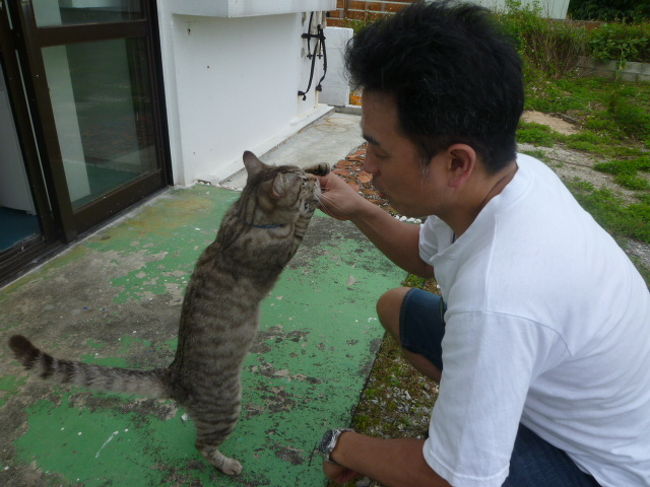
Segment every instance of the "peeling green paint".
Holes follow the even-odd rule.
[[[97,351],[93,353],[81,355],[81,361],[88,363],[112,367],[119,367],[138,368],[138,364],[133,364],[128,362],[125,357],[132,354],[134,350],[146,351],[151,350],[157,350],[174,351],[176,345],[177,339],[171,339],[159,345],[151,343],[152,341],[144,339],[131,335],[126,335],[119,338],[119,347],[117,351],[112,352],[112,356],[102,356],[101,352]],[[95,342],[89,339],[88,345],[97,350],[101,350],[106,348],[106,344]],[[148,364],[144,364],[139,368],[149,368]]]
[[[194,447],[195,429],[171,401],[156,401],[121,395],[92,393],[80,388],[67,389],[49,388],[36,380],[33,386],[8,382],[14,394],[20,389],[30,396],[25,410],[12,399],[4,404],[21,422],[11,434],[15,455],[0,451],[0,465],[12,466],[7,474],[0,467],[0,484],[12,475],[40,475],[40,485],[118,486],[214,485],[227,486],[316,486],[325,484],[318,455],[311,460],[313,449],[327,427],[348,425],[383,332],[374,313],[376,298],[389,288],[398,285],[403,275],[354,231],[351,225],[320,216],[315,217],[303,246],[262,306],[260,333],[242,368],[243,394],[241,419],[234,433],[223,446],[224,452],[241,460],[245,470],[239,478],[226,478],[200,457]],[[75,269],[93,263],[108,276],[89,276],[107,280],[94,302],[77,302],[74,307],[47,303],[60,318],[61,334],[72,339],[80,335],[82,347],[76,355],[86,362],[112,366],[152,367],[151,359],[172,358],[176,343],[175,332],[142,328],[161,325],[158,321],[136,321],[107,338],[114,326],[133,320],[132,312],[151,313],[147,305],[159,297],[170,313],[178,313],[183,290],[199,253],[214,237],[219,219],[239,194],[200,185],[192,189],[174,191],[129,218],[83,242],[82,249],[64,262],[45,266],[30,278],[31,300],[58,278],[63,301],[79,294],[67,287],[88,284],[75,282]],[[28,321],[44,309],[39,303],[31,303],[14,321]],[[27,291],[19,286],[5,298],[3,306],[21,307],[20,295]],[[52,352],[65,348],[57,341]]]
[[[120,303],[146,298],[153,295],[163,295],[174,289],[184,290],[194,265],[200,253],[214,239],[218,225],[225,211],[238,197],[238,193],[220,190],[207,186],[196,186],[187,190],[173,191],[165,198],[160,199],[156,205],[143,208],[136,218],[127,221],[118,228],[112,228],[87,243],[89,247],[105,252],[110,251],[121,253],[143,252],[147,261],[141,267],[131,270],[113,281],[114,286],[123,289],[113,301]],[[170,241],[173,245],[170,249]]]
[[[169,465],[183,458],[177,451],[191,451],[191,429],[182,423],[179,414],[168,421],[147,417],[147,421],[140,421],[136,414],[105,410],[92,410],[71,406],[69,394],[63,397],[59,405],[47,400],[38,401],[28,409],[29,421],[29,431],[15,443],[18,460],[27,463],[36,462],[41,470],[61,473],[70,485],[104,486],[109,478],[113,485],[135,486],[142,485],[164,485],[165,473],[163,468],[158,468],[161,461]],[[167,442],[153,446],[151,440],[155,430],[168,437]]]

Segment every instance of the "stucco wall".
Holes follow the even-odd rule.
[[[317,62],[316,79],[304,101],[296,94],[308,86],[310,62],[306,55],[306,41],[300,37],[308,28],[309,12],[292,12],[283,14],[261,15],[254,9],[248,9],[239,16],[229,17],[228,11],[203,10],[205,15],[188,15],[184,12],[201,13],[200,4],[218,6],[218,3],[171,2],[158,0],[164,79],[174,179],[175,184],[188,185],[198,180],[219,181],[242,168],[241,157],[244,150],[251,150],[259,154],[264,153],[329,110],[328,106],[319,103],[314,88],[321,73],[321,63]],[[332,8],[335,0],[314,0],[301,4],[306,6]],[[293,2],[288,10],[297,10]]]

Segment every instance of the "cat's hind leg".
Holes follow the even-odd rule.
[[[225,474],[231,476],[238,475],[242,472],[243,468],[240,462],[233,458],[228,457],[222,454],[217,447],[204,446],[200,447],[197,446],[204,457],[218,469]]]
[[[207,415],[203,412],[197,416],[197,411],[191,413],[194,419],[197,431],[197,437],[196,446],[203,456],[219,470],[228,475],[236,475],[240,474],[243,468],[239,461],[233,458],[228,457],[219,451],[219,447],[234,429],[238,419],[239,413],[238,406],[235,411],[230,412],[230,414],[211,414]]]

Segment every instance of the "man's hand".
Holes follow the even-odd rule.
[[[320,203],[319,208],[325,213],[339,220],[352,220],[359,210],[367,201],[342,179],[333,173],[329,173],[328,175],[319,177],[322,193],[320,197]]]
[[[329,461],[323,461],[323,470],[326,476],[331,480],[337,483],[342,484],[346,483],[361,477],[361,475],[346,467],[333,463]]]
[[[450,487],[450,484],[429,467],[424,458],[423,453],[424,440],[418,439],[384,439],[366,436],[350,430],[341,434],[329,457],[338,463],[324,462],[323,470],[327,477],[339,483],[349,481],[361,476],[366,476],[388,487]]]

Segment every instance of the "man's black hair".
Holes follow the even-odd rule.
[[[415,3],[396,14],[368,25],[352,38],[346,52],[346,65],[353,82],[366,90],[383,92],[395,97],[401,131],[417,145],[426,164],[437,153],[455,143],[465,143],[475,148],[489,173],[497,172],[516,157],[515,131],[522,112],[524,99],[521,60],[509,38],[502,34],[489,12],[481,7],[469,4],[456,4],[444,1],[432,3]]]

